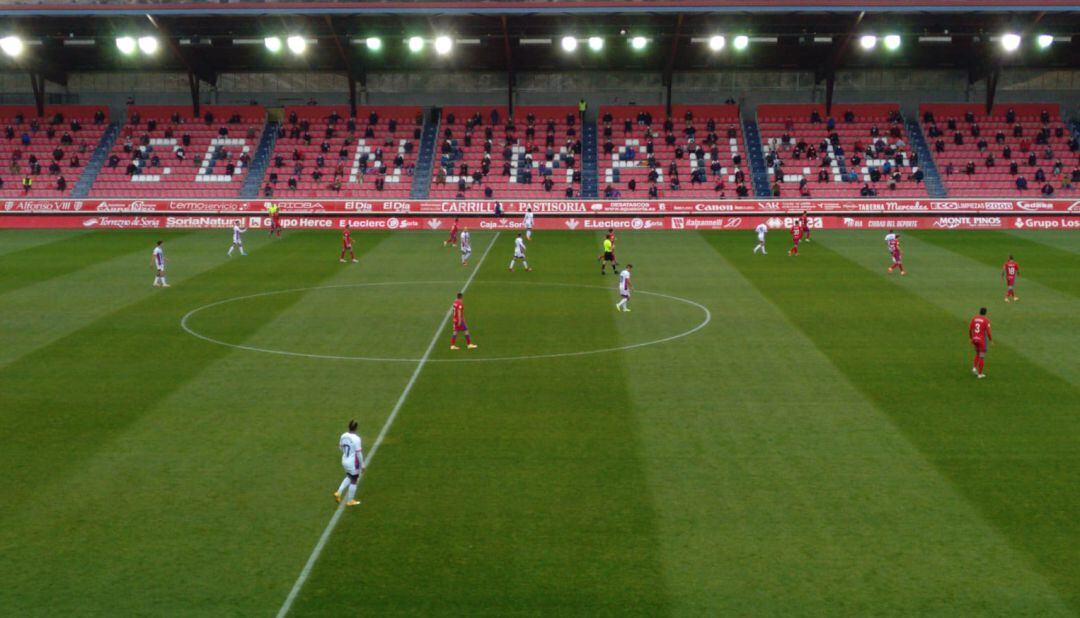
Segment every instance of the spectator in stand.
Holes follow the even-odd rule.
[[[24,175],[22,182],[22,188],[24,194],[28,194],[32,188],[33,182],[32,178],[28,175]]]
[[[637,187],[637,184],[636,179],[631,178],[627,185],[627,189],[631,192],[635,192]]]
[[[297,189],[297,185],[298,185],[296,177],[290,177],[288,181],[287,180],[287,185],[290,190],[294,190]]]
[[[1041,167],[1035,171],[1034,178],[1036,182],[1046,182],[1046,177],[1045,173]]]
[[[860,196],[865,197],[872,197],[876,195],[876,191],[870,187],[866,182],[860,190]]]
[[[574,190],[572,185],[568,185],[565,190],[565,194],[564,194],[566,199],[572,199],[574,196]]]
[[[266,184],[264,187],[263,192],[264,197],[268,198],[273,197],[273,188],[270,184]]]
[[[1018,176],[1015,181],[1015,185],[1017,190],[1021,190],[1022,191],[1028,189],[1028,184],[1026,178],[1023,176]]]
[[[774,182],[771,189],[771,193],[772,197],[780,197],[781,193],[781,188],[779,182]]]
[[[1048,197],[1054,194],[1054,190],[1053,186],[1049,183],[1045,183],[1042,187],[1041,192],[1043,195]]]
[[[1017,162],[1013,161],[1009,163],[1009,172],[1010,174],[1015,176],[1018,172],[1018,166]]]
[[[993,168],[995,165],[995,159],[993,154],[989,154],[985,160],[985,168]]]
[[[744,198],[748,196],[749,192],[747,188],[744,184],[739,184],[736,189],[736,193],[738,198]]]
[[[965,167],[965,173],[969,176],[974,175],[976,167],[974,161],[969,161]]]
[[[67,182],[63,175],[57,177],[56,182],[56,190],[62,192],[66,191],[67,187]]]

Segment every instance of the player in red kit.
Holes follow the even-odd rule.
[[[467,349],[476,349],[478,346],[472,343],[469,331],[464,319],[463,297],[463,293],[458,293],[453,305],[453,329],[450,350],[459,350],[460,348],[456,345],[458,333],[464,333]]]
[[[340,263],[346,263],[345,255],[347,251],[350,254],[352,263],[356,263],[359,261],[356,258],[351,237],[351,221],[344,230],[342,240],[342,248],[340,256]]]
[[[1016,301],[1020,300],[1015,294],[1014,287],[1016,278],[1019,272],[1019,265],[1014,260],[1013,256],[1009,255],[1008,260],[1003,266],[1002,276],[1005,281],[1007,286],[1005,298],[1005,302]]]
[[[885,237],[892,261],[892,265],[888,268],[887,272],[891,273],[898,267],[901,275],[907,275],[902,263],[902,254],[900,248],[900,235],[895,233],[890,229],[889,232]]]
[[[799,243],[803,235],[803,229],[800,223],[797,220],[792,227],[791,231],[793,246],[788,253],[789,256],[797,256]]]
[[[810,232],[809,222],[807,212],[803,211],[799,218],[799,225],[801,229],[805,241],[809,242],[811,241]]]
[[[980,309],[979,314],[973,317],[969,325],[969,337],[975,349],[975,355],[971,372],[979,378],[986,378],[983,371],[985,364],[985,358],[987,347],[992,341],[990,322],[986,315],[988,310],[984,307]]]
[[[459,230],[458,218],[455,217],[453,221],[451,231],[450,229],[449,237],[444,243],[444,247],[449,246],[455,246],[457,243],[458,230]]]

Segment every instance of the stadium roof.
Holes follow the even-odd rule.
[[[6,5],[0,36],[15,34],[27,43],[21,58],[0,57],[0,68],[21,68],[62,85],[71,71],[129,70],[184,71],[212,85],[220,72],[294,70],[339,71],[362,83],[370,71],[496,71],[639,70],[663,72],[666,84],[674,71],[762,68],[813,71],[824,79],[844,67],[963,68],[975,81],[1004,66],[1077,67],[1080,56],[1080,10],[1074,0],[1020,0],[930,1],[836,0],[812,4],[782,0],[738,0],[724,4],[713,0],[663,0],[648,2],[559,0],[508,2],[374,2],[214,3]],[[156,55],[124,55],[117,50],[116,37],[152,36],[162,41]],[[1003,54],[999,42],[1005,32],[1021,33],[1029,43],[1036,34],[1053,34],[1053,45],[1044,50],[1027,43],[1013,54]],[[309,42],[303,55],[267,53],[265,37],[299,35]],[[430,43],[438,35],[455,40],[452,54],[411,53],[405,40],[420,36]],[[859,36],[898,34],[902,45],[896,51],[858,49]],[[559,42],[564,37],[603,37],[604,50],[563,51]],[[748,37],[749,47],[737,52],[730,43],[720,54],[707,43],[716,35]],[[365,47],[367,37],[379,37],[384,44],[377,51]],[[644,49],[632,49],[628,42],[635,36],[646,41]]]

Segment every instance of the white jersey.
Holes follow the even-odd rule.
[[[526,245],[524,239],[518,236],[515,240],[515,245],[514,256],[520,259],[525,257]]]
[[[524,225],[527,229],[531,229],[534,224],[534,214],[528,210],[524,215]]]
[[[760,223],[756,226],[755,230],[757,234],[760,239],[764,239],[765,236],[768,230],[768,226],[764,223]]]
[[[625,296],[629,296],[631,287],[630,278],[631,280],[631,274],[629,270],[625,269],[619,273],[619,290],[621,295]]]
[[[356,434],[349,432],[342,434],[339,440],[339,448],[342,454],[341,462],[346,471],[351,474],[358,474],[362,467],[363,457],[361,441],[360,437]]]
[[[462,231],[460,235],[460,249],[462,253],[471,253],[471,234],[467,231]]]
[[[233,225],[233,244],[242,244],[242,234],[247,231],[238,225]]]
[[[165,265],[165,261],[164,254],[162,247],[159,246],[154,248],[153,253],[154,264],[158,270],[164,270]]]
[[[891,244],[895,239],[896,241],[896,234],[894,233],[888,233],[885,237],[885,241],[887,245],[891,248]]]

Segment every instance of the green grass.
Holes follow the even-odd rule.
[[[295,233],[274,241],[252,231],[248,257],[226,259],[227,233],[79,232],[0,232],[0,613],[7,615],[271,615],[277,612],[334,512],[330,494],[342,477],[335,444],[347,421],[356,417],[367,450],[399,399],[453,297],[494,240],[466,295],[467,317],[480,349],[452,353],[441,334],[361,486],[362,506],[345,511],[293,607],[293,615],[1059,615],[1080,614],[1080,360],[1080,265],[1075,232],[928,232],[905,234],[907,277],[886,275],[887,257],[880,233],[820,232],[792,259],[777,232],[768,256],[751,255],[752,233],[620,233],[619,256],[633,262],[636,287],[700,303],[712,314],[706,327],[663,344],[630,347],[690,331],[706,318],[700,307],[670,298],[637,294],[628,315],[615,312],[614,278],[598,273],[599,234],[539,232],[529,251],[533,273],[507,272],[512,236],[477,232],[469,269],[432,233],[358,233],[360,264],[337,263],[337,234]],[[986,381],[971,378],[966,322],[979,306],[989,306],[997,343],[989,352]],[[149,250],[158,236],[166,239],[172,289],[152,289]],[[1012,252],[1023,268],[1015,306],[1001,302],[1000,264]],[[191,314],[189,327],[215,340],[291,354],[258,352],[208,343],[181,330],[180,320],[193,309],[244,296]],[[304,354],[399,359],[382,362],[312,358]]]

